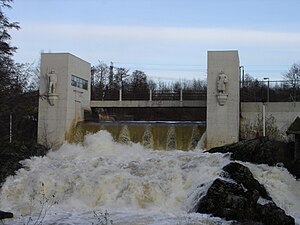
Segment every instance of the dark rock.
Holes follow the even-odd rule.
[[[48,151],[48,150],[45,146],[37,144],[28,145],[20,144],[7,144],[0,146],[0,187],[1,187],[7,176],[14,175],[17,170],[21,168],[22,168],[22,166],[19,162],[22,160],[35,156],[44,156]]]
[[[20,161],[24,159],[24,158],[19,156],[7,154],[0,154],[0,189],[7,176],[13,175],[15,174],[15,170],[16,171],[22,167],[22,165],[18,162]]]
[[[266,190],[263,185],[260,184],[253,176],[250,170],[246,167],[238,163],[232,162],[224,167],[223,170],[226,171],[229,177],[230,178],[234,180],[238,183],[243,185],[247,190],[252,191],[257,191],[261,197],[262,197],[268,200],[272,200],[270,196],[268,194]]]
[[[231,163],[222,168],[226,172],[226,176],[237,182],[235,183],[220,179],[216,179],[208,190],[205,196],[201,198],[197,206],[197,212],[211,214],[229,220],[235,220],[239,222],[239,224],[254,224],[279,225],[296,224],[293,218],[286,215],[284,211],[278,207],[271,200],[264,187],[256,180],[254,178],[252,174],[248,168],[238,163]],[[263,205],[258,204],[257,202],[260,197],[270,200],[270,203]]]
[[[199,202],[197,212],[202,213],[207,213],[230,220],[242,221],[249,218],[255,221],[256,217],[255,209],[254,207],[256,204],[257,197],[253,198],[249,196],[252,194],[247,194],[247,190],[246,192],[241,185],[233,183],[228,182],[220,179],[216,179],[213,183],[209,189],[207,193]]]
[[[13,213],[8,212],[0,211],[0,220],[1,220],[9,218],[13,218]]]
[[[287,216],[284,211],[278,207],[273,203],[267,203],[269,204],[261,205],[257,205],[257,211],[260,217],[262,222],[266,225],[288,225],[295,224],[295,220],[291,216]]]
[[[281,163],[289,170],[289,172],[298,178],[300,178],[300,164],[294,161],[294,148],[292,144],[269,140],[268,138],[263,137],[255,139],[242,141],[236,143],[227,145],[210,149],[208,152],[213,153],[219,152],[224,153],[231,152],[231,158],[235,160],[239,160],[247,162],[250,162],[258,164],[267,164],[271,166],[275,166],[276,164]]]

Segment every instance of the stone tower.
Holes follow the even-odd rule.
[[[207,149],[232,143],[239,141],[239,118],[240,96],[239,98],[240,86],[239,57],[237,51],[208,51],[208,63],[207,86],[207,138],[206,147]]]
[[[39,93],[40,97],[39,102],[38,131],[38,142],[52,148],[57,148],[66,140],[68,140],[70,134],[73,126],[79,121],[83,120],[84,114],[84,110],[90,110],[90,87],[91,67],[89,63],[69,53],[42,53],[41,58],[40,83],[40,88]]]

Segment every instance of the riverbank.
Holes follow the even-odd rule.
[[[20,163],[21,160],[27,159],[34,156],[45,156],[49,149],[42,145],[38,144],[26,144],[14,143],[10,144],[9,143],[5,144],[1,144],[0,147],[0,189],[7,176],[14,175],[16,171],[23,167]]]

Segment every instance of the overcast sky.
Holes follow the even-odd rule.
[[[93,65],[100,60],[108,64],[112,61],[118,67],[126,67],[132,71],[136,69],[144,70],[151,78],[165,80],[174,80],[200,78],[206,78],[207,50],[238,50],[241,64],[245,67],[245,72],[257,78],[269,77],[271,80],[282,79],[282,72],[287,71],[292,64],[300,61],[300,0],[14,0],[11,10],[5,10],[10,20],[20,22],[21,30],[11,32],[13,38],[12,43],[19,48],[15,56],[16,62],[38,62],[41,52],[69,52],[88,61]]]

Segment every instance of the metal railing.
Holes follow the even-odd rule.
[[[241,82],[240,93],[240,100],[243,102],[293,102],[300,101],[300,82],[296,83],[291,81],[272,81],[268,80],[260,81],[255,80],[253,81],[247,81]],[[97,95],[92,97],[93,100],[110,100],[117,101],[134,100],[157,101],[175,101],[198,100],[206,100],[207,93],[206,90],[200,90],[196,91],[190,90],[154,90],[145,90],[142,92],[133,91],[129,90],[123,90],[112,90],[104,91]]]
[[[275,81],[266,80],[262,81],[257,81],[245,82],[244,80],[244,85],[241,84],[240,94],[240,98],[242,102],[293,102],[300,101],[300,83],[289,81]]]
[[[206,100],[206,91],[202,91],[180,90],[176,91],[170,90],[146,90],[143,92],[136,92],[127,90],[123,90],[119,89],[121,90],[117,90],[102,92],[102,94],[97,96],[92,96],[93,101],[94,100],[101,100],[106,101],[104,100],[116,101],[135,100],[156,101],[174,101],[197,100]]]

